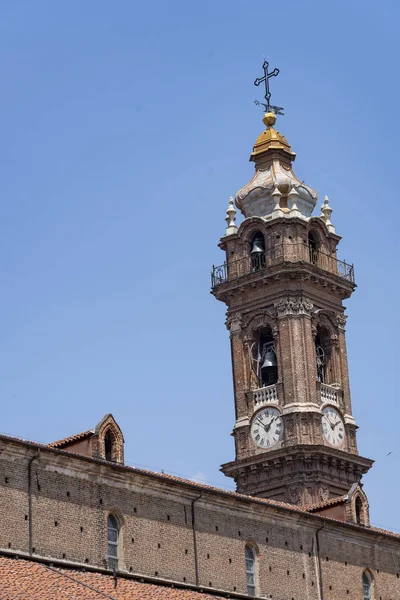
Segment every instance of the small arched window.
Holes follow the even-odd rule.
[[[316,233],[312,231],[310,231],[308,237],[308,242],[309,254],[310,262],[313,264],[317,264],[318,260],[318,248],[319,244],[318,241],[318,237]]]
[[[110,431],[106,431],[104,438],[104,442],[105,460],[110,461],[114,460],[113,459],[113,444],[114,440],[112,435]]]
[[[357,524],[362,524],[363,508],[363,504],[361,499],[359,495],[356,499],[355,503],[356,521]]]
[[[254,234],[250,247],[250,252],[251,266],[253,271],[258,271],[266,266],[265,249],[265,243],[263,234],[260,231]]]
[[[109,569],[117,571],[118,569],[118,556],[119,538],[120,530],[119,523],[117,519],[114,515],[110,514],[108,517],[108,542],[107,561]]]
[[[367,571],[364,571],[362,575],[363,597],[364,600],[371,600],[373,599],[372,592],[372,579],[370,575]]]
[[[247,586],[247,591],[249,596],[254,597],[256,594],[256,559],[255,554],[253,550],[250,546],[246,546],[245,549],[246,578]]]

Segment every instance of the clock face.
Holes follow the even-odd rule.
[[[345,435],[345,431],[344,424],[342,418],[337,410],[332,407],[328,406],[322,410],[322,424],[323,434],[328,443],[334,446],[339,446],[343,443]]]
[[[283,423],[281,415],[277,409],[268,407],[257,412],[253,418],[251,425],[251,435],[255,443],[260,447],[266,449],[271,448],[281,440],[283,431]]]

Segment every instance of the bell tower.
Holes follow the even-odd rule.
[[[346,352],[344,302],[355,290],[354,267],[338,259],[337,250],[340,238],[330,220],[332,211],[326,196],[318,216],[311,216],[318,199],[316,192],[297,178],[292,167],[295,155],[285,137],[274,128],[277,117],[268,103],[263,121],[266,127],[256,141],[250,159],[255,165],[254,177],[236,194],[235,203],[245,218],[239,227],[235,225],[236,211],[232,197],[227,210],[227,229],[218,246],[225,252],[225,262],[212,270],[212,294],[227,305],[227,327],[230,333],[236,421],[234,425],[235,460],[220,467],[224,474],[235,479],[238,492],[304,505],[313,504],[345,494],[371,467],[373,461],[359,456],[357,449],[356,426],[352,413]]]

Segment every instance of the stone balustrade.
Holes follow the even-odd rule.
[[[322,403],[328,403],[332,404],[339,405],[339,401],[341,390],[336,386],[329,385],[321,383],[320,386],[321,399]]]
[[[277,388],[276,383],[272,385],[268,386],[257,389],[253,391],[253,397],[255,408],[257,408],[262,405],[271,403],[278,404],[278,399]]]

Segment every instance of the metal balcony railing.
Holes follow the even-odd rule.
[[[272,266],[278,265],[285,262],[300,263],[308,263],[314,265],[320,269],[327,271],[351,283],[355,284],[354,271],[354,265],[337,259],[336,254],[330,254],[321,250],[316,250],[307,244],[299,243],[292,243],[288,241],[275,245],[271,248],[267,248],[263,254],[252,255],[217,266],[213,266],[211,276],[211,281],[212,289],[224,283],[236,280],[249,274],[265,270]]]

